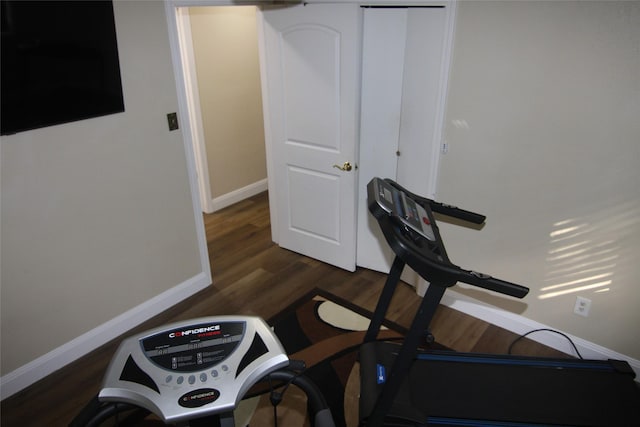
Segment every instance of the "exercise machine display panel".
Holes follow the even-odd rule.
[[[410,228],[421,236],[431,241],[436,240],[432,226],[432,222],[425,208],[412,199],[407,197],[405,193],[400,191],[387,182],[376,178],[372,183],[374,189],[375,199],[379,207],[385,211],[387,215],[396,216],[405,226]]]
[[[273,332],[261,318],[246,316],[215,316],[172,324],[133,336],[122,342],[108,369],[98,398],[104,402],[125,402],[147,409],[168,423],[177,422],[232,411],[250,387],[266,375],[289,365],[289,360],[282,346]]]
[[[206,369],[225,360],[233,353],[244,337],[245,321],[229,321],[227,322],[212,322],[190,325],[186,328],[179,327],[169,331],[165,330],[140,340],[140,344],[146,357],[155,364],[164,369],[176,372],[192,372]]]

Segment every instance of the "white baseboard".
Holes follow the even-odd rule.
[[[442,300],[442,304],[459,311],[520,335],[524,334],[530,331],[543,328],[556,330],[568,336],[573,342],[584,359],[613,359],[627,361],[636,374],[636,381],[640,380],[640,361],[565,332],[513,313],[502,310],[461,294],[449,288]],[[541,332],[526,336],[530,339],[565,353],[576,356],[575,352],[568,341],[559,334]]]
[[[244,187],[218,197],[213,198],[211,202],[212,212],[214,212],[267,190],[268,186],[268,182],[266,178]]]
[[[57,370],[87,354],[127,331],[210,285],[209,277],[205,273],[201,273],[141,304],[36,359],[1,377],[0,382],[0,401],[18,392]]]

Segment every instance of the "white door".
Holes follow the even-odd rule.
[[[354,4],[309,4],[285,7],[281,6],[263,8],[264,48],[265,103],[268,146],[271,151],[270,202],[276,206],[272,211],[277,216],[274,239],[283,247],[351,271],[355,270],[356,227],[357,169],[355,164],[359,127],[360,8]]]
[[[448,36],[453,20],[452,10],[445,8],[371,8],[364,11],[363,44],[360,164],[360,180],[362,188],[375,176],[394,179],[402,185],[419,194],[434,197],[444,113],[444,104],[451,46]],[[357,265],[388,273],[393,256],[375,220],[368,211],[366,192],[360,194],[358,212]],[[409,284],[416,281],[402,276]]]

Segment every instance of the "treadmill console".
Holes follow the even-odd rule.
[[[426,198],[410,192],[392,180],[375,177],[369,183],[367,187],[369,210],[377,220],[387,242],[396,255],[428,282],[447,287],[454,286],[458,281],[520,298],[524,297],[528,292],[528,288],[492,277],[486,274],[460,268],[449,260],[433,212],[477,224],[484,224],[485,216]]]
[[[269,373],[289,365],[289,360],[280,342],[265,322],[261,318],[244,316],[218,316],[197,319],[165,326],[129,338],[122,342],[107,371],[99,397],[100,402],[125,402],[145,408],[170,423],[232,411],[250,387]]]
[[[416,201],[408,197],[405,192],[399,190],[388,182],[380,179],[374,179],[372,182],[374,199],[377,205],[387,213],[385,214],[396,216],[408,227],[430,241],[436,241],[432,225],[432,221],[424,207],[416,203]]]

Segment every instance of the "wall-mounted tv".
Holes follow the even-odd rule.
[[[1,134],[5,135],[124,111],[124,106],[113,7],[112,1],[43,1],[1,0],[0,18],[1,22],[1,101],[0,120]]]

